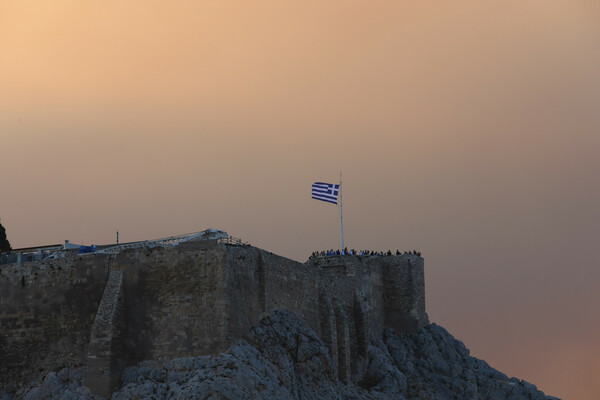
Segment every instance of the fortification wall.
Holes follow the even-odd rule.
[[[247,333],[249,328],[257,323],[265,310],[264,298],[265,276],[265,266],[260,257],[260,252],[257,248],[228,246],[226,253],[226,276],[227,296],[229,300],[227,315],[227,337],[229,342],[242,337]]]
[[[163,360],[195,354],[215,354],[227,348],[227,315],[230,299],[227,292],[227,272],[225,268],[225,248],[214,241],[187,242],[172,248],[157,249],[146,252],[139,257],[139,267],[131,269],[131,264],[126,264],[125,299],[128,321],[126,335],[126,340],[137,348],[134,361],[145,359]]]
[[[93,323],[99,316],[99,308],[111,270],[123,270],[123,305],[122,320],[116,326],[123,326],[115,347],[123,350],[113,362],[119,365],[127,365],[146,359],[162,360],[194,354],[215,354],[225,350],[228,343],[227,335],[229,302],[225,264],[225,249],[212,241],[183,243],[176,247],[124,251],[116,255],[70,255],[61,259],[3,266],[0,270],[0,381],[4,390],[11,391],[22,382],[38,378],[42,374],[60,367],[85,365],[89,359]],[[104,335],[113,335],[109,330]],[[97,357],[92,348],[92,357]]]
[[[262,313],[281,308],[295,312],[326,342],[333,357],[337,359],[339,378],[343,381],[348,380],[351,369],[355,367],[350,361],[365,355],[369,336],[376,334],[385,327],[391,327],[400,332],[415,332],[428,323],[424,301],[424,270],[423,259],[415,255],[408,255],[381,257],[352,256],[330,257],[306,264],[302,264],[253,247],[228,247],[227,254],[228,287],[230,299],[229,320],[229,338],[243,337],[251,326],[257,323]]]
[[[104,288],[108,272],[108,265],[104,257],[82,259],[76,256],[70,256],[63,259],[58,259],[45,262],[32,262],[19,265],[4,265],[0,270],[0,379],[9,390],[19,382],[34,378],[41,372],[50,370],[59,366],[67,366],[80,365],[86,357],[91,328]]]
[[[69,255],[63,259],[4,266],[0,271],[0,378],[3,382],[0,387],[11,392],[19,383],[38,378],[40,374],[67,366],[88,365],[87,384],[97,393],[108,395],[118,382],[121,370],[126,366],[146,359],[163,360],[194,355],[215,354],[224,351],[234,340],[244,337],[265,313],[281,308],[295,312],[322,337],[330,350],[340,381],[348,381],[359,357],[365,355],[368,337],[389,326],[401,332],[415,332],[428,322],[425,310],[423,260],[417,256],[364,257],[358,256],[332,257],[304,264],[249,246],[230,246],[207,240],[182,243],[174,247],[126,250],[114,255]]]

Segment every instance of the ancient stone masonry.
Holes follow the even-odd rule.
[[[238,339],[246,336],[252,327],[273,310],[286,309],[295,313],[322,338],[329,351],[340,382],[350,382],[357,360],[365,356],[369,337],[377,334],[387,326],[399,332],[416,332],[428,323],[425,307],[424,274],[423,259],[415,255],[387,256],[340,256],[314,260],[304,264],[250,246],[225,244],[212,240],[197,240],[166,247],[128,249],[115,254],[68,254],[63,258],[17,264],[3,265],[0,272],[0,388],[11,392],[21,383],[62,367],[87,365],[86,385],[97,393],[107,396],[118,384],[122,369],[143,360],[165,361],[179,357],[215,354],[222,352]]]
[[[125,352],[122,343],[122,334],[125,328],[124,311],[123,270],[114,270],[110,273],[98,311],[93,324],[88,352],[86,380],[87,386],[97,393],[107,397],[118,384],[124,364],[122,357]]]
[[[368,341],[367,332],[369,331],[366,320],[364,300],[360,293],[355,293],[354,306],[354,312],[356,349],[355,354],[362,357],[366,356]]]
[[[81,259],[75,255],[44,263],[30,262],[19,265],[3,265],[0,269],[0,378],[6,391],[11,391],[22,382],[37,378],[41,372],[54,370],[59,365],[70,366],[80,365],[86,361],[91,329],[104,289],[108,272],[108,261],[102,257]]]
[[[336,375],[338,374],[338,355],[337,332],[335,315],[331,301],[325,289],[321,286],[319,290],[319,300],[320,336],[327,347],[334,364],[332,368]]]
[[[342,305],[336,301],[334,308],[335,319],[336,323],[338,354],[338,379],[344,383],[348,383],[350,379],[351,370],[349,321]]]

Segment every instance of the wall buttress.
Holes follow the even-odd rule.
[[[345,384],[350,383],[351,367],[351,357],[350,340],[348,318],[342,306],[338,300],[334,299],[335,308],[334,308],[337,332],[338,356],[338,379]]]
[[[338,362],[337,333],[335,315],[331,302],[331,301],[324,288],[321,285],[319,296],[319,317],[320,321],[321,337],[329,351],[333,365],[331,366],[337,379]]]
[[[85,377],[85,383],[92,391],[105,397],[110,397],[111,392],[118,386],[125,361],[119,358],[123,355],[121,339],[124,328],[124,297],[123,282],[124,270],[112,270],[110,274],[92,328],[88,354],[87,371]]]

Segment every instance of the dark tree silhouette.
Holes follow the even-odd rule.
[[[5,229],[0,222],[0,252],[6,252],[11,250],[11,246],[7,238]]]

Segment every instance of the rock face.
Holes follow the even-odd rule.
[[[70,370],[66,367],[57,372],[52,372],[46,375],[42,381],[35,381],[19,389],[13,397],[6,393],[0,391],[0,400],[22,399],[26,400],[49,399],[78,400],[101,400],[102,398],[93,394],[89,389],[83,385],[83,380],[85,372],[84,368],[79,368]]]
[[[535,400],[556,399],[545,395],[532,384],[505,375],[489,366],[486,362],[470,356],[467,348],[440,326],[430,324],[415,334],[396,334],[389,328],[371,339],[365,355],[360,355],[348,385],[340,382],[328,349],[314,331],[303,324],[295,314],[285,311],[275,311],[252,328],[246,338],[233,344],[228,351],[217,356],[179,358],[166,362],[145,361],[126,369],[123,374],[121,387],[113,393],[112,400],[139,399],[427,399],[435,400],[462,399],[480,400],[487,399]],[[64,369],[59,372],[47,375],[42,382],[34,382],[22,388],[14,395],[13,399],[98,399],[82,383],[83,372],[81,368],[71,371]],[[0,392],[0,400],[11,399],[8,395]]]

